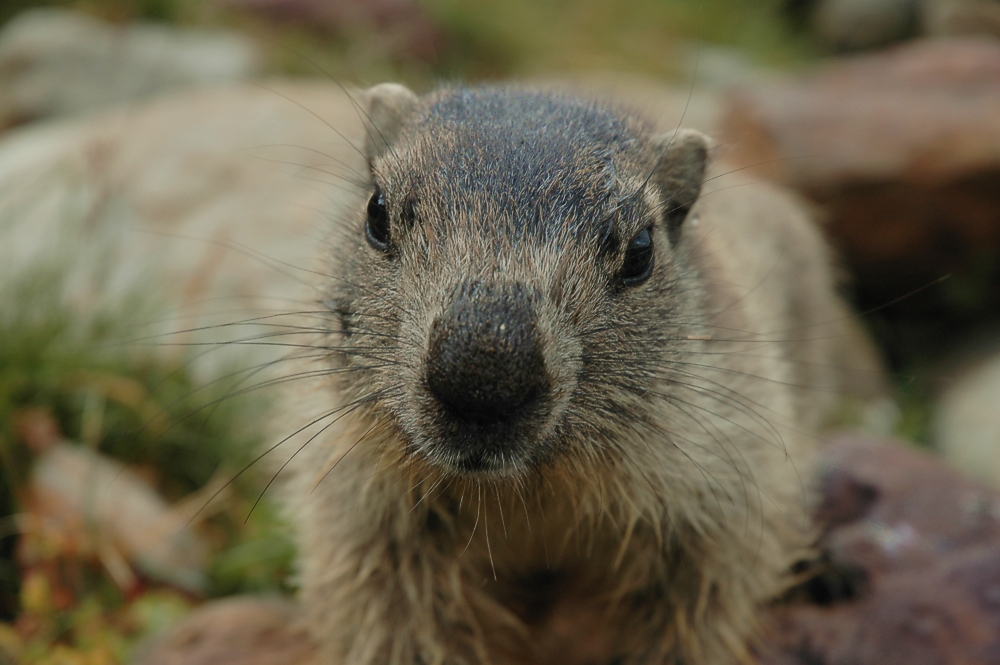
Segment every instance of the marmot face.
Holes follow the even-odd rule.
[[[453,473],[516,476],[559,455],[602,455],[614,449],[624,427],[641,427],[655,401],[666,398],[663,367],[679,346],[678,255],[685,250],[681,225],[700,188],[706,157],[706,140],[694,131],[655,137],[641,122],[580,100],[532,91],[490,88],[445,90],[419,99],[397,85],[373,89],[369,146],[371,185],[352,238],[345,241],[331,299],[339,316],[336,356],[343,365],[343,387],[371,413],[373,425],[394,428],[407,455]]]

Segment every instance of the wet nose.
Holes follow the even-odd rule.
[[[500,289],[477,283],[460,289],[450,305],[433,324],[429,339],[427,375],[428,388],[453,417],[471,423],[486,424],[508,419],[542,395],[548,383],[536,319],[529,294],[519,285]]]

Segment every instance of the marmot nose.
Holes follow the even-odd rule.
[[[453,416],[471,423],[486,424],[506,419],[541,395],[549,385],[531,298],[518,284],[501,291],[476,282],[460,289],[451,305],[433,324],[429,341],[427,368],[427,382],[431,391]]]

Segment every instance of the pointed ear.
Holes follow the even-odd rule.
[[[668,233],[672,243],[676,243],[679,236],[681,225],[698,197],[704,178],[710,143],[710,139],[698,131],[686,129],[679,129],[673,132],[657,135],[653,140],[654,149],[659,158],[654,175],[654,179],[661,189],[665,207],[664,212]]]
[[[368,89],[365,93],[368,109],[366,150],[365,150],[369,165],[386,152],[395,140],[405,119],[415,107],[418,98],[411,90],[401,84],[391,83],[383,83]]]

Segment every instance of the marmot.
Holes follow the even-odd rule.
[[[362,205],[339,221],[338,243],[318,273],[328,296],[307,370],[320,378],[290,395],[297,420],[285,502],[299,534],[302,601],[326,662],[349,665],[526,664],[724,664],[748,660],[759,606],[780,591],[810,539],[808,458],[814,432],[835,404],[842,342],[853,322],[836,293],[830,257],[820,233],[790,196],[768,186],[706,188],[709,141],[695,130],[656,134],[642,118],[562,93],[514,87],[445,87],[420,98],[401,85],[383,84],[365,92],[370,176]]]

